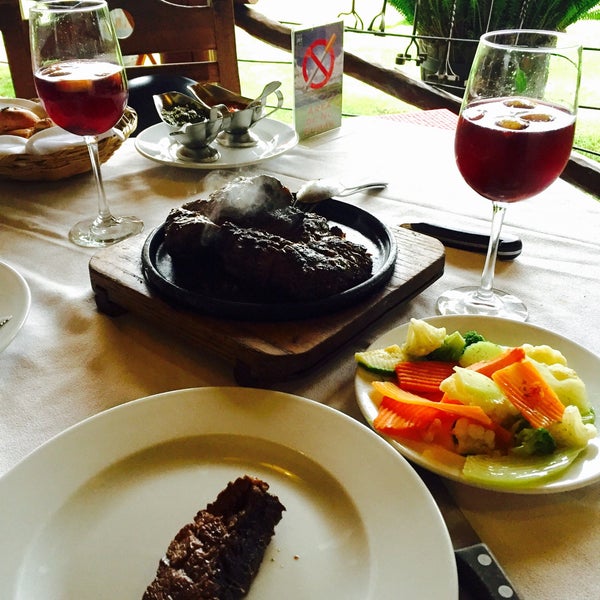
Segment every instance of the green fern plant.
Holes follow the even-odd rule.
[[[417,16],[416,30],[420,35],[436,37],[446,37],[450,35],[451,26],[453,22],[452,38],[478,39],[485,31],[512,28],[528,28],[563,31],[568,26],[582,19],[593,19],[600,20],[600,2],[596,0],[389,0],[390,4],[412,25]]]
[[[421,67],[421,78],[460,96],[465,84],[480,36],[487,31],[518,28],[564,31],[569,25],[584,19],[600,20],[600,0],[389,0],[390,4],[414,27],[420,39],[418,63]],[[407,59],[407,53],[397,55],[397,64],[403,64]],[[449,38],[455,40],[450,44],[446,42]]]

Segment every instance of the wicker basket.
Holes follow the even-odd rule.
[[[91,171],[91,165],[88,151],[86,145],[78,145],[44,154],[14,154],[0,155],[0,178],[5,178],[23,181],[54,181]],[[99,141],[99,155],[102,163],[108,160],[113,154],[131,134],[137,126],[137,114],[132,108],[126,107],[123,117],[115,126],[121,133],[104,138]]]

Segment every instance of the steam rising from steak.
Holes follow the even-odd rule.
[[[164,246],[177,269],[186,271],[186,278],[207,276],[207,266],[209,275],[225,275],[232,292],[244,290],[256,298],[268,301],[281,300],[309,301],[327,297],[353,287],[368,279],[372,274],[373,262],[365,247],[347,240],[340,227],[330,226],[325,218],[314,213],[306,213],[292,206],[293,198],[291,192],[273,177],[261,175],[254,177],[240,177],[210,195],[208,199],[193,200],[170,212],[165,224]]]

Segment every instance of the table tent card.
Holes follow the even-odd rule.
[[[311,136],[340,126],[342,109],[343,53],[343,21],[294,30],[293,35],[294,69],[294,109],[295,127],[300,140]]]

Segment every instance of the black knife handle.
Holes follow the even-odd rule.
[[[436,238],[446,246],[468,251],[486,254],[489,243],[489,236],[475,231],[463,230],[446,228],[441,226],[423,222],[402,224],[403,226],[414,231]],[[513,260],[522,252],[522,240],[516,236],[502,233],[498,248],[497,258],[500,260]]]
[[[474,545],[456,550],[455,554],[460,584],[472,592],[477,599],[504,600],[519,600],[518,594],[506,575],[486,544],[479,543]]]

